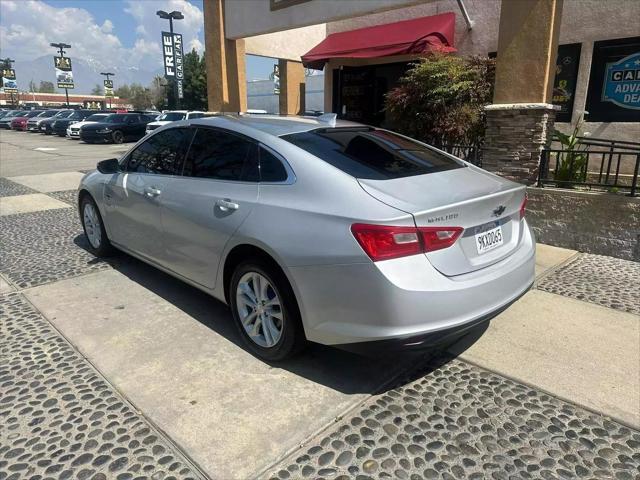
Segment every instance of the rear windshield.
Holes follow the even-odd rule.
[[[327,128],[285,135],[280,137],[301,148],[356,178],[383,180],[420,175],[463,167],[464,164],[414,141],[389,132],[368,127],[356,128]]]
[[[177,121],[182,120],[184,119],[186,114],[181,112],[168,112],[163,114],[158,117],[158,121]]]

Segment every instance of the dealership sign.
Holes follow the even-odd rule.
[[[104,84],[105,96],[108,97],[112,97],[114,96],[113,89],[113,80],[104,80]]]
[[[169,32],[162,32],[162,38],[163,54],[165,78],[175,80],[178,92],[178,98],[183,99],[183,88],[184,72],[183,57],[182,34],[172,34]]]
[[[18,89],[17,88],[16,76],[14,68],[3,68],[2,71],[2,83],[1,85],[5,93],[17,93]]]
[[[57,86],[58,88],[73,89],[74,87],[71,59],[67,57],[60,56],[56,56],[54,59],[54,65],[56,74]]]
[[[611,102],[621,107],[629,109],[640,109],[640,53],[635,53],[624,58],[616,62],[607,65],[602,95],[602,101],[606,101]]]

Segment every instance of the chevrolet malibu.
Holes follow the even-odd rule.
[[[176,122],[153,131],[120,159],[104,160],[80,182],[78,198],[79,212],[90,250],[98,256],[108,255],[114,246],[228,303],[241,337],[253,354],[272,362],[294,355],[308,341],[355,350],[378,348],[423,348],[441,345],[495,316],[528,290],[534,281],[535,240],[525,219],[526,187],[494,175],[425,144],[389,131],[342,121],[330,115],[315,118],[238,115]]]

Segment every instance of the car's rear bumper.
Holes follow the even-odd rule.
[[[535,241],[529,228],[525,228],[523,237],[517,250],[507,258],[481,270],[453,277],[445,277],[430,264],[425,255],[418,255],[380,262],[343,265],[290,267],[289,272],[300,306],[307,338],[314,342],[345,347],[366,342],[383,342],[378,345],[393,344],[427,347],[491,318],[529,290],[535,278]]]

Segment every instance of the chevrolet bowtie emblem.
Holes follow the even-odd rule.
[[[506,209],[506,207],[502,205],[501,205],[492,211],[494,217],[499,217],[503,214]]]

